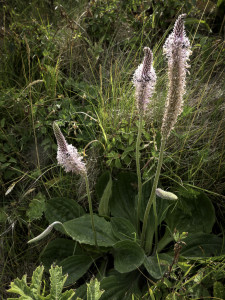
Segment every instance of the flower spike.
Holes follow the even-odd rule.
[[[78,154],[77,149],[73,146],[68,144],[65,139],[59,127],[55,121],[53,124],[53,128],[56,139],[58,144],[57,157],[58,164],[63,167],[64,167],[65,171],[68,172],[72,171],[74,173],[82,175],[86,175],[86,168],[85,164],[82,160],[82,157]]]
[[[155,71],[152,65],[153,60],[153,56],[152,52],[149,47],[145,47],[144,50],[144,58],[143,63],[139,65],[134,74],[133,79],[133,83],[136,89],[136,95],[135,93],[138,108],[140,113],[144,114],[147,108],[147,106],[154,91],[156,82],[156,76]]]
[[[163,120],[161,131],[164,138],[168,138],[176,122],[178,117],[181,113],[183,109],[183,96],[185,92],[186,73],[188,66],[187,62],[191,53],[190,48],[190,44],[189,40],[186,36],[183,19],[187,15],[183,14],[178,17],[175,23],[173,31],[169,36],[166,41],[163,47],[164,52],[168,59],[168,91],[165,110]]]

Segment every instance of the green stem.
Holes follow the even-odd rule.
[[[136,163],[138,182],[138,195],[137,212],[137,230],[138,234],[140,230],[140,225],[139,223],[141,206],[142,192],[142,181],[141,177],[140,160],[140,143],[142,127],[143,116],[144,115],[140,114],[139,121],[138,130],[138,134],[136,144]]]
[[[160,150],[158,163],[156,172],[152,188],[150,197],[148,201],[144,216],[142,232],[141,237],[141,245],[144,246],[144,243],[147,226],[149,213],[152,205],[153,204],[154,213],[155,221],[155,228],[157,228],[157,218],[156,205],[156,201],[155,192],[157,187],[160,174],[163,160],[163,155],[166,141],[167,140],[163,138],[162,137]]]
[[[169,230],[167,228],[164,235],[162,238],[161,238],[157,246],[157,253],[160,253],[169,243],[173,241],[173,238]]]
[[[156,201],[156,195],[154,195],[153,202],[153,210],[155,222],[154,221],[155,227],[155,244],[157,247],[158,241],[158,218],[157,214]],[[155,248],[156,250],[156,247]],[[148,249],[147,250],[148,252]]]
[[[94,236],[95,243],[96,247],[97,245],[98,247],[97,242],[96,232],[94,224],[94,217],[92,205],[92,202],[90,194],[89,182],[88,179],[87,174],[85,174],[85,178],[86,188],[88,199],[89,206],[89,210],[91,218],[92,228]]]

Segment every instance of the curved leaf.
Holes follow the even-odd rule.
[[[113,217],[111,218],[111,222],[113,233],[119,240],[125,240],[129,239],[130,240],[134,240],[137,236],[136,230],[132,223],[125,218]]]
[[[63,225],[65,230],[67,234],[80,243],[88,244],[91,245],[95,245],[94,235],[93,233],[91,221],[91,216],[88,214],[85,215],[79,218],[74,219],[64,223]],[[94,222],[97,238],[97,240],[98,246],[102,246],[107,247],[112,246],[116,241],[115,237],[113,235],[110,222],[108,222],[103,218],[96,215],[94,215]]]
[[[75,200],[61,197],[54,197],[56,198],[52,198],[47,202],[46,207],[47,205],[45,214],[48,221],[51,222],[57,220],[61,222],[65,222],[74,218],[82,216],[85,212],[84,210]]]
[[[165,273],[168,269],[168,267],[173,261],[173,257],[172,257],[167,254],[163,253],[164,254],[159,254],[154,256],[146,257],[145,256],[144,265],[148,272],[154,279],[158,279],[162,278]]]
[[[145,256],[144,251],[136,242],[128,240],[124,240],[126,241],[121,241],[116,243],[113,247],[115,251],[114,254],[114,266],[117,271],[121,273],[124,273],[132,271],[136,269],[141,265],[142,265]]]
[[[103,215],[101,216],[107,215],[105,216],[109,215],[109,200],[111,196],[112,192],[112,181],[111,174],[108,172],[106,172],[100,177],[96,185],[96,189],[98,196],[100,199],[99,207],[98,209],[99,215]]]
[[[111,300],[132,299],[132,294],[136,294],[140,296],[140,291],[138,287],[138,279],[140,274],[139,271],[135,271],[127,274],[122,274],[112,275],[105,278],[100,282],[101,286],[101,289],[105,290],[105,291],[101,297],[101,300]]]
[[[179,196],[180,201],[178,201],[178,205],[171,209],[170,208],[170,213],[168,213],[165,220],[171,231],[173,232],[175,228],[180,232],[191,232],[195,233],[199,232],[210,233],[214,224],[215,220],[215,213],[214,208],[210,200],[204,193],[192,190],[191,188],[186,191],[184,190],[180,191]]]
[[[86,273],[92,264],[93,263],[93,259],[89,256],[85,255],[75,255],[68,257],[60,262],[58,266],[62,266],[63,272],[63,274],[68,274],[68,278],[67,279],[66,284],[69,285],[74,283]]]
[[[46,204],[46,208],[45,215],[47,220],[51,223],[57,220],[63,223],[65,222],[81,216],[85,213],[84,209],[74,200],[66,198],[56,197],[55,198],[51,198]],[[56,226],[56,229],[64,233],[62,228],[60,226]]]
[[[75,254],[82,254],[82,251],[79,245],[76,241],[68,239],[61,238],[57,238],[49,243],[47,245],[40,255],[40,260],[48,270],[53,263],[57,263],[66,258]]]
[[[217,236],[212,234],[200,233],[195,233],[197,234],[192,234],[188,236],[185,240],[186,246],[183,247],[181,251],[181,255],[185,257],[209,257],[219,255],[221,255],[225,253],[225,247],[223,239]]]
[[[112,195],[110,201],[110,206],[111,214],[116,217],[121,217],[129,220],[132,224],[136,224],[136,216],[135,218],[136,213],[135,211],[136,203],[135,196],[137,192],[137,179],[135,174],[129,173],[120,173],[117,181],[113,183]]]

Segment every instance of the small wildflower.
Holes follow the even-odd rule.
[[[164,52],[168,59],[168,77],[169,81],[168,86],[168,92],[162,126],[162,135],[167,139],[176,122],[178,117],[182,113],[183,100],[183,96],[185,92],[185,88],[186,74],[188,66],[187,62],[191,53],[190,48],[190,44],[189,40],[186,36],[183,19],[187,15],[183,14],[178,17],[175,23],[173,31],[169,36],[166,41],[163,48]]]
[[[56,139],[58,144],[57,157],[58,164],[63,167],[64,167],[65,171],[68,172],[72,171],[74,173],[82,175],[86,174],[86,169],[85,164],[82,160],[82,157],[78,154],[77,149],[73,146],[68,144],[65,139],[58,125],[57,125],[55,121],[53,124],[53,128]]]
[[[143,63],[139,65],[134,74],[133,79],[133,83],[136,89],[136,93],[135,94],[137,102],[137,106],[141,114],[145,113],[147,106],[154,91],[156,82],[156,76],[155,71],[152,65],[153,59],[153,55],[151,50],[147,47],[144,48],[144,54],[145,52]]]

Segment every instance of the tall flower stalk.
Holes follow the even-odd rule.
[[[157,244],[158,237],[157,236],[157,226],[156,195],[156,191],[163,161],[163,156],[166,142],[176,122],[179,115],[182,111],[183,101],[183,96],[185,92],[185,88],[186,74],[188,65],[187,62],[191,53],[190,48],[190,43],[185,32],[183,19],[187,15],[183,14],[178,17],[175,23],[173,31],[167,39],[164,45],[164,52],[168,60],[168,90],[165,109],[163,119],[161,131],[162,136],[159,157],[156,172],[150,197],[145,210],[141,238],[141,242],[147,252],[151,251],[152,247],[145,239],[149,214],[152,204],[155,220],[155,244]]]
[[[90,194],[89,182],[88,181],[87,172],[85,164],[82,160],[82,158],[77,151],[77,149],[73,146],[68,144],[56,122],[53,123],[53,128],[54,132],[57,142],[58,147],[57,152],[57,158],[58,164],[64,168],[66,172],[72,172],[80,175],[84,177],[85,181],[88,200],[91,219],[92,228],[94,236],[95,244],[97,247],[97,241],[96,232],[94,224],[93,210],[92,206],[92,202]]]
[[[144,59],[142,64],[138,66],[135,72],[133,77],[133,81],[135,88],[135,94],[137,106],[139,113],[138,133],[137,137],[136,146],[136,164],[138,180],[138,193],[137,216],[137,228],[139,232],[139,222],[141,205],[142,193],[142,182],[141,178],[140,159],[140,145],[143,117],[147,109],[147,107],[154,91],[156,80],[156,75],[154,69],[152,65],[153,59],[153,55],[151,49],[145,46],[144,51]]]

